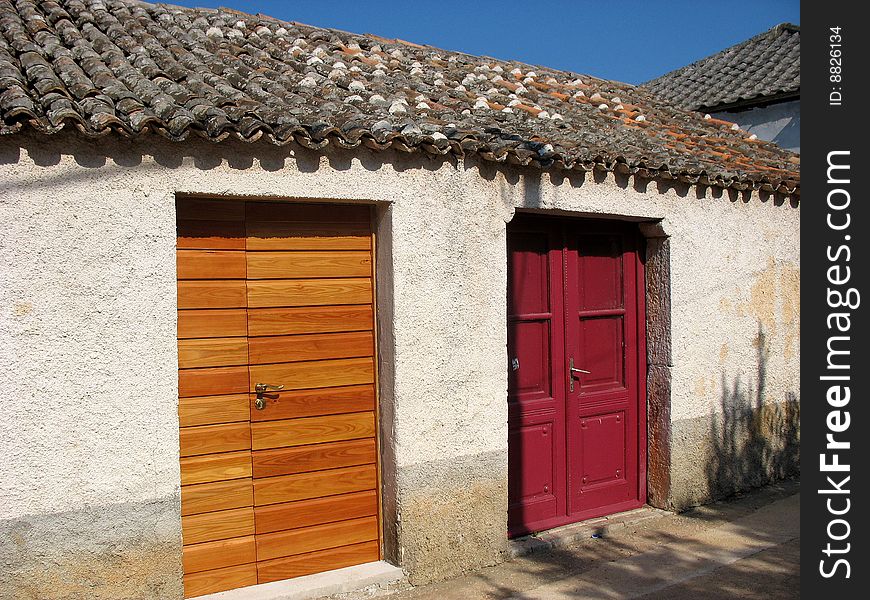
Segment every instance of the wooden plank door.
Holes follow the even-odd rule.
[[[183,199],[178,201],[179,369],[185,592],[187,597],[379,560],[380,543],[373,320],[373,240],[368,207]],[[257,383],[271,386],[259,392]]]
[[[508,240],[509,460],[509,535],[516,536],[642,505],[645,498],[645,426],[641,375],[643,354],[642,307],[638,294],[639,266],[635,231],[628,225],[603,221],[564,220],[532,216],[517,216],[510,226]]]

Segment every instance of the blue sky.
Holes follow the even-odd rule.
[[[690,63],[750,37],[784,21],[799,23],[799,0],[640,1],[578,0],[572,1],[408,0],[168,0],[174,4],[205,7],[224,7],[358,33],[371,33],[468,53],[521,61],[631,83],[639,83]]]

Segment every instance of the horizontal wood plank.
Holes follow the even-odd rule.
[[[189,485],[243,478],[250,478],[252,474],[252,460],[250,451],[236,451],[238,452],[221,453],[181,458],[181,485]]]
[[[356,412],[373,411],[375,407],[375,394],[373,385],[352,386],[290,391],[265,394],[266,408],[258,411],[253,405],[256,395],[250,395],[251,409],[251,421],[261,421],[294,418]]]
[[[187,598],[254,585],[258,584],[258,576],[256,563],[239,565],[184,575],[184,597]]]
[[[215,367],[226,366],[246,365],[248,361],[248,343],[246,338],[242,337],[230,338],[190,339],[178,341],[178,362],[179,368]]]
[[[249,224],[253,222],[271,222],[280,221],[303,222],[339,222],[344,223],[355,222],[368,224],[370,220],[371,210],[368,205],[357,205],[321,203],[267,202],[246,202],[246,218]]]
[[[230,367],[195,369],[179,369],[179,397],[187,397],[234,394],[247,392],[251,389],[249,385],[249,370],[247,366]]]
[[[234,394],[232,395],[225,395],[201,397],[188,397],[179,399],[179,426],[184,427],[244,421],[250,419],[250,403],[248,394]]]
[[[190,427],[181,427],[180,432],[180,453],[182,457],[222,452],[229,452],[250,449],[251,445],[250,423],[246,422]]]
[[[374,463],[376,459],[375,438],[363,439],[257,451],[252,454],[253,477],[266,477]]]
[[[248,336],[262,336],[292,334],[305,334],[373,330],[372,305],[365,305],[329,306],[308,306],[300,308],[272,308],[250,309],[248,313]],[[206,336],[190,336],[194,337],[208,337]]]
[[[176,254],[177,274],[178,280],[225,279],[246,279],[246,254],[241,251],[224,251],[179,249]]]
[[[244,221],[199,220],[182,220],[177,222],[177,241],[176,248],[181,249],[245,250],[246,244]]]
[[[371,250],[371,235],[369,223],[289,222],[285,221],[259,222],[254,221],[247,224],[247,249],[251,251],[274,250]]]
[[[257,555],[254,535],[184,546],[182,556],[184,574],[255,562],[257,559]]]
[[[247,287],[247,306],[252,308],[309,306],[370,303],[372,299],[372,286],[370,278],[344,278],[340,279],[305,279],[289,280],[249,281]],[[194,290],[186,292],[190,302],[205,302],[213,292],[206,290]],[[235,297],[225,299],[221,298],[212,301],[235,302]]]
[[[249,339],[249,364],[257,364],[345,358],[368,357],[372,356],[374,351],[373,333],[369,331],[341,333],[258,337]]]
[[[373,437],[375,433],[374,412],[364,412],[339,415],[333,415],[276,421],[268,421],[251,423],[252,448],[256,450],[304,445]]]
[[[222,481],[211,483],[205,483],[197,485],[183,485],[181,489],[181,512],[182,516],[206,512],[245,507],[253,505],[253,488],[251,479],[239,479],[230,481]]]
[[[250,535],[254,534],[254,515],[252,507],[241,508],[186,516],[182,517],[182,532],[184,545],[188,545]]]
[[[178,311],[178,339],[198,338],[243,337],[247,335],[246,309],[222,309],[202,310],[191,309]]]
[[[176,220],[245,221],[245,205],[244,201],[208,198],[197,198],[189,197],[176,200]]]
[[[371,253],[367,251],[294,251],[290,252],[246,252],[248,279],[288,279],[311,278],[357,277],[370,277],[372,268]]]
[[[377,525],[377,518],[372,516],[303,528],[260,535],[256,536],[257,556],[259,560],[266,560],[295,555],[369,541],[376,540],[378,536]]]
[[[368,384],[374,382],[374,366],[372,358],[353,358],[349,359],[327,360],[309,362],[287,363],[268,365],[253,365],[249,366],[251,390],[257,381],[277,385],[284,385],[285,390],[320,388],[320,387]]]
[[[255,507],[255,530],[256,534],[269,533],[294,528],[306,527],[325,523],[376,515],[378,506],[378,496],[375,490],[367,491],[259,507]]]
[[[273,504],[375,489],[376,485],[376,465],[366,465],[338,469],[258,479],[254,479],[254,494],[255,506],[263,506]]]
[[[361,543],[288,557],[259,562],[257,566],[259,583],[265,583],[287,579],[375,561],[379,560],[379,546],[377,541],[369,541]]]
[[[246,284],[244,280],[190,280],[178,282],[178,309],[214,308],[246,308],[247,298]]]

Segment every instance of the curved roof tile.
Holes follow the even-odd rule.
[[[121,0],[0,0],[0,134],[12,134],[27,126],[48,135],[70,126],[87,136],[120,135],[132,138],[152,131],[177,142],[195,135],[217,142],[232,136],[248,142],[264,139],[277,145],[293,142],[318,150],[332,143],[343,148],[395,149],[441,155],[474,153],[486,160],[549,168],[585,170],[602,169],[739,189],[761,189],[799,196],[799,158],[728,123],[681,110],[643,88],[552,69],[464,54],[371,35],[358,35],[224,9],[194,9]]]
[[[783,23],[765,32],[713,55],[645,83],[641,86],[687,110],[712,110],[717,106],[799,92],[800,86],[800,27],[789,23]]]

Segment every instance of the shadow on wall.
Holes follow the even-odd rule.
[[[721,413],[714,414],[711,423],[711,454],[706,470],[709,493],[714,498],[732,495],[739,491],[757,487],[799,474],[800,416],[800,401],[793,392],[789,392],[785,402],[765,403],[767,393],[766,384],[769,347],[764,327],[760,323],[756,340],[757,356],[757,385],[754,390],[737,378],[731,384],[722,376]]]

